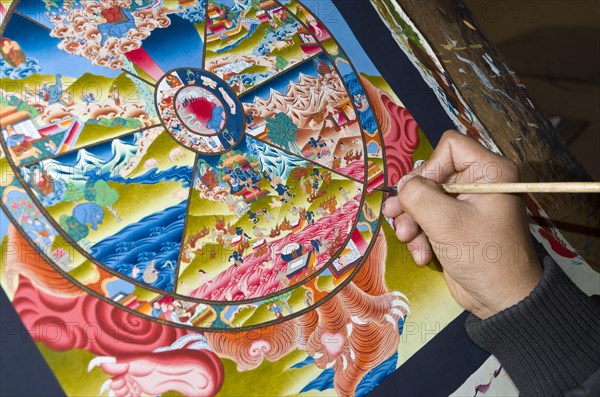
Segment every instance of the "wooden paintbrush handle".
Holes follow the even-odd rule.
[[[546,183],[485,183],[463,184],[442,184],[441,187],[445,192],[457,194],[462,193],[554,193],[600,193],[600,183],[594,182],[550,182]]]

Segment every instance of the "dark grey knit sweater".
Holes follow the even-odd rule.
[[[556,396],[561,395],[578,388],[591,377],[592,383],[598,382],[598,376],[591,376],[600,368],[600,300],[598,296],[590,298],[577,287],[548,256],[544,261],[544,271],[541,281],[531,294],[521,302],[485,320],[470,315],[466,322],[467,333],[474,342],[497,357],[522,395]]]

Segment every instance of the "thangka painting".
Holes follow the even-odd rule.
[[[431,338],[463,311],[451,297],[436,266],[418,268],[381,214],[386,189],[433,151],[424,133],[377,71],[330,0],[305,4],[297,0],[63,0],[47,1],[27,0],[1,3],[1,156],[0,204],[3,216],[1,285],[67,395],[165,396],[314,395],[364,396],[424,346]],[[428,331],[406,333],[408,319]],[[316,5],[331,18],[320,19],[314,14]]]

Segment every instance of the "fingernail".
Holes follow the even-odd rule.
[[[395,231],[394,219],[392,218],[385,217],[387,218],[385,218],[386,220],[394,230]]]

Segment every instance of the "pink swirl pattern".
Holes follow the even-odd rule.
[[[395,103],[389,95],[384,91],[376,87],[367,79],[361,76],[361,81],[370,100],[374,113],[380,124],[385,146],[388,180],[388,185],[395,185],[400,179],[404,175],[413,169],[413,153],[420,143],[419,128],[416,122],[407,109]]]
[[[72,349],[83,349],[98,355],[117,356],[125,352],[133,354],[147,352],[163,346],[169,345],[175,340],[189,332],[185,330],[167,326],[151,321],[117,308],[91,295],[69,297],[50,295],[35,287],[29,279],[21,277],[13,300],[13,304],[28,330],[34,335],[34,339],[43,343],[55,351],[66,351]]]
[[[414,151],[419,145],[420,140],[418,131],[419,127],[413,117],[406,109],[399,106],[393,102],[391,98],[382,93],[381,98],[382,103],[391,119],[390,128],[384,135],[384,139],[386,151],[386,160],[388,172],[388,185],[395,185],[400,179],[403,176],[412,170],[413,166],[413,155]]]

